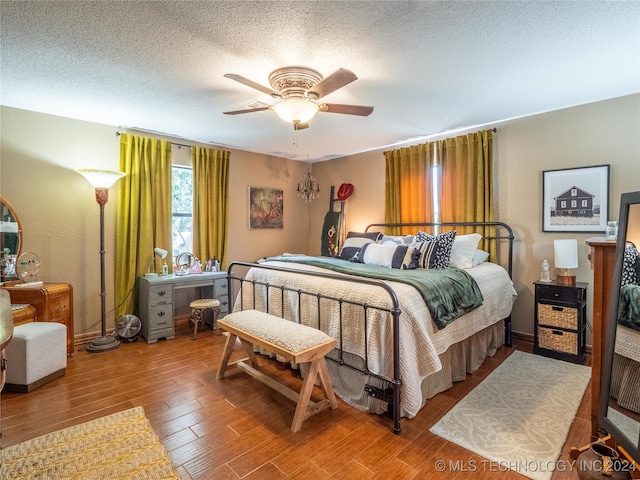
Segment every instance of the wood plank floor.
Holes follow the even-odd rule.
[[[501,348],[494,358],[487,359],[479,371],[430,400],[415,419],[402,421],[402,435],[393,435],[390,419],[360,412],[339,401],[338,410],[324,411],[304,422],[300,432],[293,434],[290,429],[295,404],[243,373],[230,380],[216,381],[216,372],[225,337],[213,334],[210,329],[199,333],[196,342],[190,339],[191,331],[188,325],[177,326],[176,339],[149,345],[142,341],[126,344],[110,352],[92,353],[80,348],[69,360],[65,376],[28,394],[4,393],[0,396],[2,425],[2,446],[7,446],[53,431],[136,406],[144,407],[146,414],[183,478],[191,480],[228,479],[408,479],[525,479],[521,475],[487,463],[483,458],[428,432],[431,426],[516,349],[531,352],[531,344],[516,341],[513,348]],[[584,446],[590,439],[590,395],[585,395],[560,458],[566,461],[569,446]],[[264,359],[270,373],[285,379],[295,389],[302,382],[288,368]],[[564,471],[554,471],[553,480],[578,479],[578,474],[567,467]],[[437,471],[437,460],[455,467]]]

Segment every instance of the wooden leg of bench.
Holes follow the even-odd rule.
[[[244,348],[251,362],[251,364],[254,368],[258,368],[258,363],[257,358],[254,351],[253,350],[253,343],[250,342],[240,337],[240,341]]]
[[[233,351],[234,346],[236,342],[237,336],[233,334],[229,333],[225,344],[225,348],[223,353],[218,371],[216,378],[219,380],[223,378],[231,355]]]
[[[337,409],[337,402],[335,394],[329,375],[328,370],[324,357],[319,359],[318,372],[320,379],[321,385],[327,399],[328,399],[331,409]]]
[[[309,371],[303,382],[299,395],[298,400],[291,427],[291,431],[295,433],[300,429],[304,420],[308,417],[307,412],[311,395],[318,373],[318,360],[314,360],[310,365]]]

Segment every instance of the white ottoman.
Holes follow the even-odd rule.
[[[4,391],[23,392],[29,392],[51,381],[64,375],[67,362],[66,339],[66,326],[62,324],[53,322],[31,322],[14,328],[13,337],[4,351],[7,361],[6,380]]]

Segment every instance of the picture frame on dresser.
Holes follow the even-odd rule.
[[[585,167],[543,171],[542,226],[543,232],[603,233],[606,229],[609,211],[609,178],[610,164]]]

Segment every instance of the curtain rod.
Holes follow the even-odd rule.
[[[175,142],[169,142],[173,145],[175,145],[179,147],[179,148],[183,147],[187,147],[191,148],[192,146],[190,145],[177,143]],[[122,134],[118,131],[117,130],[115,134],[117,138],[119,136]]]

